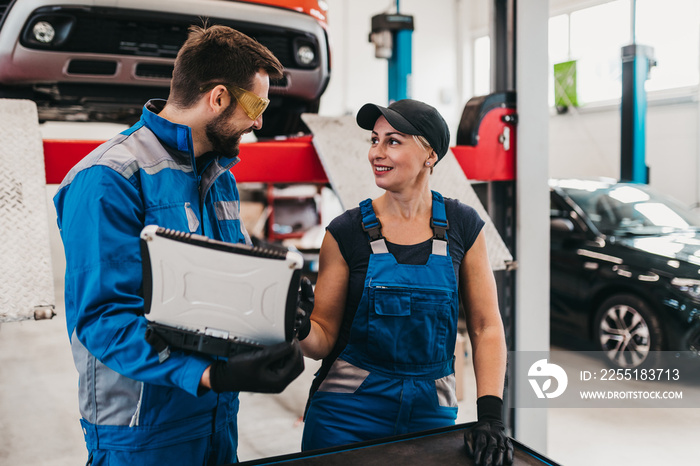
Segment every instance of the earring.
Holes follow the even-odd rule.
[[[430,166],[430,162],[429,161],[425,163],[426,166]]]

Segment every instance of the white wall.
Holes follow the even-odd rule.
[[[647,113],[646,148],[646,161],[650,171],[650,185],[690,205],[696,205],[700,200],[698,189],[698,103],[689,99],[683,103],[650,103]],[[563,115],[554,115],[550,117],[549,149],[550,153],[549,168],[551,177],[590,177],[603,176],[618,178],[620,171],[620,106],[613,105],[599,110],[582,110]]]
[[[466,77],[461,77],[463,59],[458,37],[469,37],[470,26],[474,16],[472,12],[483,8],[482,3],[465,0],[435,0],[428,2],[421,0],[402,0],[400,4],[400,13],[413,15],[415,28],[412,38],[412,97],[435,106],[442,114],[450,126],[453,138],[463,109],[469,96],[464,96],[462,91]],[[371,16],[385,12],[394,12],[394,2],[386,0],[377,1],[367,0],[329,0],[329,24],[332,53],[331,80],[322,100],[319,114],[331,116],[356,113],[362,105],[368,102],[388,105],[388,60],[375,58],[373,45],[368,40],[371,27]]]
[[[697,205],[700,200],[698,192],[698,102],[689,102],[685,104],[654,106],[649,108],[647,118],[647,152],[646,159],[650,169],[650,184],[688,204]]]

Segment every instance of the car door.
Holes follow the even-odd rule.
[[[587,306],[593,275],[597,273],[598,265],[596,260],[581,252],[589,250],[589,246],[595,243],[595,236],[580,219],[579,215],[552,189],[550,201],[550,296],[551,323],[553,328],[580,334],[587,325]]]

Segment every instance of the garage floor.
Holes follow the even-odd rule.
[[[59,305],[57,318],[50,320],[0,324],[0,464],[9,466],[20,465],[73,466],[86,463],[86,453],[78,421],[77,392],[77,377],[72,361],[66,333],[63,309]],[[700,409],[549,409],[546,456],[567,466],[693,464],[697,462],[697,427],[700,422]],[[239,459],[246,460],[298,451],[303,426],[300,419],[305,404],[307,391],[317,364],[309,359],[304,373],[280,395],[241,394]],[[466,357],[464,371],[464,398],[461,402],[458,422],[467,422],[475,419],[473,374],[470,370],[471,360]],[[62,275],[63,261],[57,231],[52,230],[52,248],[58,303],[62,303]]]
[[[63,320],[59,315],[55,320],[4,324],[0,328],[0,464],[10,466],[18,465],[73,466],[86,463],[86,453],[79,425],[76,392],[76,374],[72,362]],[[566,466],[693,464],[697,461],[697,426],[700,421],[700,409],[550,409],[548,416],[548,457]],[[300,421],[309,384],[318,363],[307,359],[307,367],[303,375],[279,395],[241,394],[239,459],[245,460],[298,452],[303,425]],[[460,404],[459,422],[468,422],[475,418],[473,374],[465,369],[465,398]],[[472,362],[467,358],[465,368]]]

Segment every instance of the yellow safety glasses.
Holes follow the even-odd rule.
[[[200,88],[200,92],[204,92],[214,88],[215,86],[220,84],[224,86],[240,105],[248,117],[253,121],[257,120],[266,109],[270,103],[269,99],[262,98],[254,93],[236,86],[229,85],[222,83],[213,83]]]

